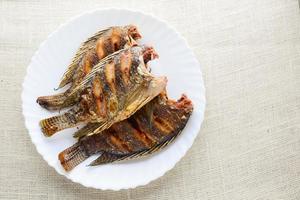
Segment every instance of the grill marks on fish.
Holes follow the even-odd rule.
[[[175,102],[170,102],[165,99],[163,95],[160,95],[129,118],[123,121],[116,123],[108,129],[105,130],[100,134],[93,135],[88,137],[84,137],[79,140],[79,145],[83,146],[84,153],[79,153],[85,155],[92,155],[100,152],[101,155],[89,165],[96,165],[144,156],[155,152],[163,148],[173,141],[180,133],[186,124],[192,111],[192,102],[185,97]],[[75,167],[79,163],[76,161],[69,160],[68,167],[64,169],[68,171]],[[61,162],[65,160],[64,157],[68,157],[69,152],[66,150],[61,153],[59,158]],[[143,120],[139,120],[141,116],[145,116]],[[63,166],[67,164],[64,162]],[[178,108],[177,105],[181,105]],[[153,110],[150,113],[149,110]]]
[[[122,67],[115,67],[115,85],[116,89],[119,93],[119,95],[125,94],[128,88],[127,88],[123,79],[123,74],[121,68]]]
[[[93,81],[93,88],[96,103],[99,116],[103,117],[107,115],[109,113],[115,113],[118,109],[118,89],[116,85],[116,78],[115,74],[118,67],[116,67],[114,62],[110,61],[104,65],[104,70],[103,68],[104,73],[100,75],[96,75],[96,76]],[[100,79],[101,76],[101,81]]]
[[[132,129],[132,133],[133,132],[136,139],[141,141],[145,146],[146,147],[150,148],[152,144],[156,142],[154,137],[153,137],[142,129],[141,126],[138,121],[135,117],[133,117],[128,119],[128,124],[131,125]]]
[[[104,40],[105,39],[101,38],[97,41],[96,46],[96,53],[99,59],[100,59],[104,58],[107,53],[105,49]]]
[[[74,87],[82,80],[84,76],[88,74],[92,69],[95,64],[99,61],[99,58],[92,52],[94,51],[91,51],[86,54],[86,55],[83,59],[82,66],[83,70],[79,70],[83,72],[82,74],[78,74],[76,80],[75,78],[75,83],[73,87]],[[101,57],[100,59],[102,59]]]
[[[173,129],[172,125],[169,123],[167,119],[162,118],[155,116],[154,117],[154,123],[156,128],[160,130],[160,132],[166,135],[170,133]]]
[[[109,138],[110,144],[114,146],[117,150],[118,149],[122,152],[127,153],[131,151],[131,150],[128,145],[124,141],[120,139],[118,135],[111,134]]]
[[[124,32],[124,30],[119,27],[113,27],[108,31],[107,35],[109,35],[109,37],[104,37],[97,40],[96,45],[96,52],[99,59],[101,59],[113,52],[117,51],[121,49],[127,44],[131,43],[131,40],[130,42],[129,37],[128,32]]]
[[[109,28],[107,29],[105,29],[98,32],[81,44],[72,61],[68,68],[64,74],[61,81],[59,85],[59,88],[61,88],[72,81],[73,77],[78,65],[82,60],[85,56],[86,52],[87,52],[92,49],[97,40],[103,36],[103,35],[111,29]]]
[[[119,30],[115,29],[112,30],[112,35],[110,39],[111,44],[113,51],[118,51],[120,48],[121,36],[121,32]]]

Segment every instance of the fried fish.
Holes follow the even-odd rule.
[[[147,63],[158,56],[152,47],[142,46],[135,46],[130,48],[121,50],[107,57],[94,67],[92,70],[74,90],[69,94],[64,103],[69,104],[68,101],[77,102],[69,111],[61,115],[52,117],[47,119],[41,120],[40,125],[45,136],[50,136],[61,130],[84,123],[98,123],[98,127],[93,132],[89,132],[88,135],[92,135],[108,128],[115,123],[123,120],[129,117],[163,91],[166,86],[167,81],[166,77],[154,77],[149,71]]]
[[[129,118],[114,124],[108,129],[104,130],[101,134],[97,134],[80,138],[78,142],[60,153],[58,157],[63,168],[68,172],[92,155],[100,153],[100,156],[90,164],[92,166],[124,160],[136,158],[150,154],[151,154],[165,147],[178,136],[185,126],[193,110],[193,106],[190,100],[184,95],[177,101],[168,100],[165,94],[160,94]]]
[[[49,110],[55,110],[70,106],[74,104],[74,101],[68,101],[68,104],[64,103],[69,93],[75,88],[100,60],[109,55],[121,49],[137,45],[136,40],[140,39],[141,36],[136,26],[132,25],[125,26],[115,26],[98,32],[87,40],[82,44],[77,52],[68,68],[64,74],[58,88],[63,88],[66,84],[70,83],[70,87],[63,93],[58,94],[49,96],[44,96],[38,97],[37,102],[43,107]]]

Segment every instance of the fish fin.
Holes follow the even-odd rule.
[[[74,114],[68,112],[61,115],[51,117],[40,121],[40,125],[41,129],[45,136],[49,137],[61,130],[72,127],[76,125],[76,119]]]
[[[168,137],[162,142],[157,144],[149,149],[146,149],[136,153],[134,153],[130,155],[125,158],[121,158],[115,161],[127,160],[130,159],[134,159],[140,157],[146,156],[150,154],[154,153],[164,148],[171,143],[179,136],[182,131],[180,131],[176,133],[178,134],[171,135],[173,136]]]
[[[71,170],[79,164],[81,163],[89,157],[85,152],[83,148],[81,147],[79,142],[59,153],[58,158],[59,159],[61,164],[66,171],[70,171]]]
[[[127,118],[129,117],[154,98],[158,95],[165,89],[167,82],[167,81],[166,77],[154,77],[149,83],[147,87],[142,86],[142,89],[138,89],[128,100],[125,106],[126,109],[122,120]]]
[[[170,137],[164,141],[160,143],[157,144],[149,149],[146,149],[132,154],[125,157],[118,158],[118,159],[113,162],[118,161],[133,159],[146,156],[156,152],[162,149],[174,141],[177,136],[180,135],[181,131],[178,132],[178,133]]]
[[[63,87],[72,81],[72,78],[77,67],[82,58],[82,57],[95,43],[103,33],[110,29],[111,28],[109,28],[99,31],[91,37],[86,40],[86,41],[82,43],[75,55],[71,63],[66,71],[63,75],[62,79],[59,85],[58,89]]]
[[[103,152],[98,158],[88,165],[91,166],[95,166],[110,163],[127,160],[134,159],[146,156],[156,152],[162,149],[174,141],[177,136],[180,135],[181,131],[178,132],[178,133],[170,137],[169,137],[164,141],[160,143],[159,143],[152,147],[148,149],[147,149],[134,153],[122,155],[115,154],[107,152]]]
[[[92,135],[101,133],[104,130],[110,127],[114,122],[110,121],[112,122],[101,122],[93,123],[93,125],[91,126],[88,125],[84,127],[78,131],[74,133],[73,137],[78,138],[80,138],[84,136],[90,136]]]
[[[88,124],[79,130],[74,133],[73,137],[78,138],[79,138],[89,133],[94,131],[95,129],[99,127],[99,124],[97,123],[90,123]]]
[[[46,109],[51,110],[56,110],[60,109],[64,102],[66,98],[66,94],[64,93],[59,93],[61,94],[57,94],[49,96],[41,96],[37,98],[37,102],[38,104]]]
[[[129,155],[122,155],[114,154],[106,152],[102,152],[100,156],[89,164],[89,166],[94,166],[110,163],[117,161],[119,159],[127,157]]]
[[[143,112],[144,112],[143,116],[144,115],[148,123],[148,130],[151,130],[153,118],[153,107],[154,101],[152,100],[143,107],[144,108]]]
[[[99,126],[92,132],[87,135],[90,136],[97,133],[100,133],[104,130],[110,127],[114,122],[110,121],[111,122],[107,122],[99,123]]]
[[[89,166],[95,166],[110,163],[127,160],[139,158],[156,152],[160,150],[172,142],[178,135],[177,133],[177,135],[170,138],[170,139],[156,145],[149,149],[146,149],[135,153],[122,155],[115,154],[107,152],[103,152],[99,157],[89,164]]]

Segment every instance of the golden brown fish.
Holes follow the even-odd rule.
[[[69,83],[71,84],[67,91],[63,93],[58,94],[49,96],[42,96],[37,99],[37,102],[43,107],[50,110],[60,109],[64,107],[70,106],[76,102],[69,101],[68,104],[64,103],[64,102],[68,95],[83,79],[92,69],[99,61],[108,55],[113,53],[121,49],[136,45],[135,39],[136,40],[141,38],[136,26],[132,25],[126,26],[117,26],[106,29],[98,32],[82,44],[76,54],[64,75],[59,85],[59,89]]]
[[[42,120],[40,124],[43,132],[46,136],[50,136],[63,129],[75,126],[84,123],[99,123],[99,127],[88,135],[96,133],[108,128],[113,124],[129,117],[147,103],[164,90],[167,82],[166,77],[155,77],[150,74],[146,65],[148,61],[157,57],[157,55],[153,48],[144,46],[136,46],[128,49],[121,50],[107,57],[94,67],[93,69],[75,89],[70,94],[64,102],[68,104],[69,100],[79,102],[68,111],[61,115]]]
[[[66,171],[70,171],[79,164],[92,155],[100,153],[100,156],[89,165],[93,166],[122,160],[135,158],[153,153],[163,148],[176,138],[184,128],[192,112],[193,108],[191,101],[184,95],[177,101],[169,100],[167,98],[164,94],[161,94],[146,105],[129,118],[113,125],[108,129],[104,130],[101,134],[97,134],[90,136],[86,136],[82,138],[75,144],[60,153],[58,157],[63,167]]]

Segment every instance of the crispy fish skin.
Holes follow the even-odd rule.
[[[49,110],[55,110],[70,106],[74,104],[75,102],[68,101],[69,104],[64,104],[65,98],[66,100],[68,94],[75,88],[100,60],[109,55],[121,49],[126,48],[133,46],[137,44],[135,40],[137,40],[141,38],[136,26],[132,25],[128,25],[126,26],[117,26],[106,29],[98,32],[82,44],[76,54],[64,75],[59,85],[59,88],[63,88],[66,84],[71,83],[71,85],[68,90],[63,93],[58,94],[49,96],[42,96],[37,99],[37,103],[38,103],[43,107]]]
[[[169,101],[165,95],[161,94],[154,99],[129,118],[123,121],[116,123],[108,129],[104,130],[101,134],[97,134],[90,136],[86,136],[82,138],[75,144],[60,153],[58,157],[62,165],[66,171],[70,171],[79,164],[92,155],[100,153],[100,156],[89,165],[93,166],[122,160],[131,159],[147,155],[158,151],[166,146],[174,140],[178,136],[185,126],[192,112],[193,108],[191,101],[184,95],[177,101],[170,100]]]
[[[101,131],[109,127],[116,122],[126,119],[164,90],[167,82],[166,77],[155,77],[150,74],[146,66],[147,62],[157,56],[153,48],[144,46],[136,46],[129,49],[121,50],[106,58],[98,64],[72,92],[65,101],[72,100],[78,102],[72,109],[61,115],[52,117],[47,119],[41,120],[40,125],[45,136],[50,136],[63,129],[75,126],[82,123],[97,122],[100,124],[97,129],[87,134],[91,135]]]

